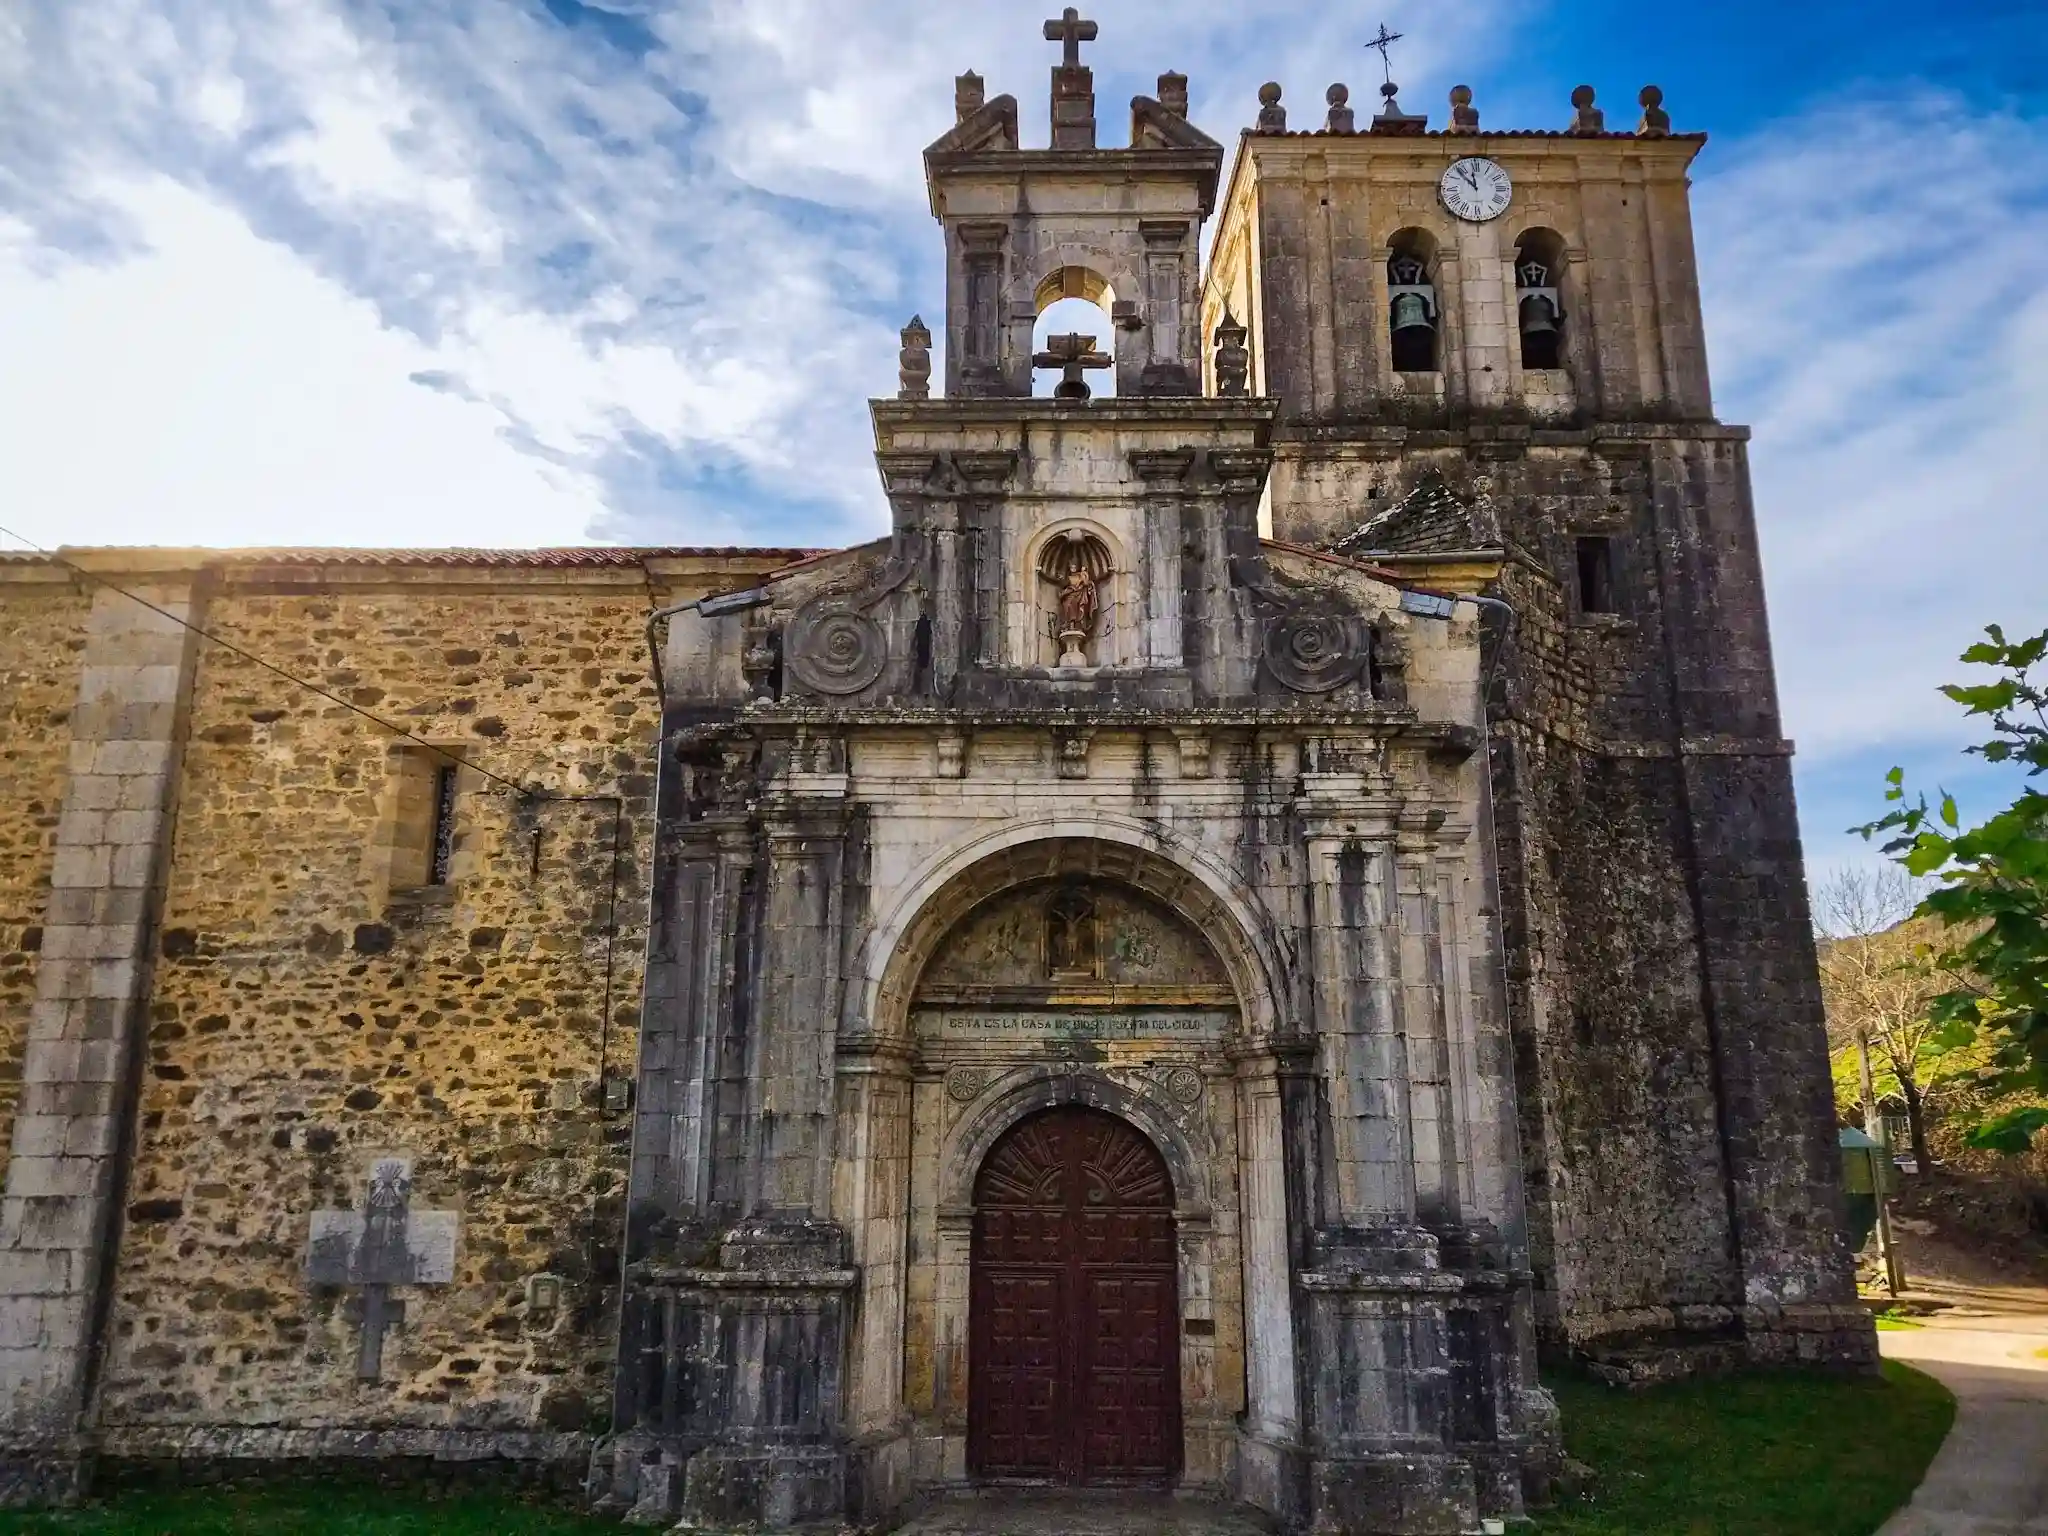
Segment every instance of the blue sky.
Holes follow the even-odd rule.
[[[1023,101],[1026,135],[1043,135],[1047,3],[825,0],[105,0],[18,0],[0,20],[0,520],[45,543],[442,544],[836,542],[873,534],[885,521],[868,453],[865,397],[893,389],[896,327],[940,301],[936,234],[924,205],[918,150],[950,122],[952,75],[970,66]],[[1719,414],[1750,425],[1783,694],[1810,848],[1821,865],[1857,854],[1840,829],[1871,814],[1890,763],[1988,800],[1996,784],[1954,756],[1968,729],[1932,690],[1984,621],[2023,631],[2048,617],[2048,46],[2037,0],[1972,0],[1933,11],[1890,4],[1390,2],[1373,11],[1287,0],[1100,0],[1097,92],[1105,117],[1167,67],[1190,74],[1195,120],[1227,143],[1252,119],[1261,80],[1279,80],[1298,121],[1315,121],[1325,85],[1342,78],[1369,111],[1379,62],[1360,45],[1382,19],[1407,34],[1394,55],[1405,107],[1441,118],[1449,86],[1470,83],[1487,127],[1562,125],[1572,85],[1591,82],[1615,126],[1631,124],[1639,86],[1660,83],[1677,126],[1714,134],[1695,171],[1696,218]]]

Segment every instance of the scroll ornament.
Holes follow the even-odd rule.
[[[1283,685],[1299,693],[1326,693],[1360,679],[1370,653],[1370,632],[1362,621],[1347,615],[1297,611],[1268,620],[1265,630],[1264,655],[1270,670]]]
[[[880,626],[843,597],[825,596],[806,604],[793,618],[788,628],[785,662],[799,684],[816,693],[838,696],[856,694],[877,681],[887,661],[887,641]]]

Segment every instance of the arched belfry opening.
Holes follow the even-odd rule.
[[[1562,238],[1553,230],[1536,228],[1523,232],[1517,239],[1515,253],[1516,295],[1521,367],[1526,370],[1552,370],[1564,367],[1565,316],[1559,292],[1564,259]]]
[[[1020,1477],[1081,1483],[1173,1478],[1182,1468],[1180,1325],[1173,1185],[1166,1162],[1148,1138],[1128,1121],[1095,1107],[1068,1104],[1037,1111],[1012,1126],[986,1155],[975,1180],[970,1293],[969,1470],[979,1477]]]
[[[1392,239],[1387,266],[1389,333],[1392,366],[1396,372],[1433,372],[1441,369],[1442,312],[1435,280],[1437,242],[1427,231],[1413,228],[1400,231]]]
[[[1107,280],[1089,267],[1070,265],[1056,269],[1039,284],[1035,294],[1037,313],[1031,340],[1033,397],[1079,400],[1116,396],[1117,365],[1116,295]]]

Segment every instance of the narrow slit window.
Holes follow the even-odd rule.
[[[448,885],[454,848],[457,768],[454,764],[443,764],[436,767],[433,790],[431,836],[428,884],[437,886]]]
[[[1613,540],[1606,537],[1579,537],[1576,543],[1579,608],[1583,614],[1610,614],[1616,612],[1614,581]]]

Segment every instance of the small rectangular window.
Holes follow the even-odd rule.
[[[428,884],[438,886],[448,884],[454,848],[456,795],[458,769],[454,764],[444,763],[435,770],[430,862]]]
[[[1584,614],[1610,614],[1617,611],[1615,599],[1613,541],[1610,537],[1579,537],[1576,541],[1576,555],[1579,611]]]

